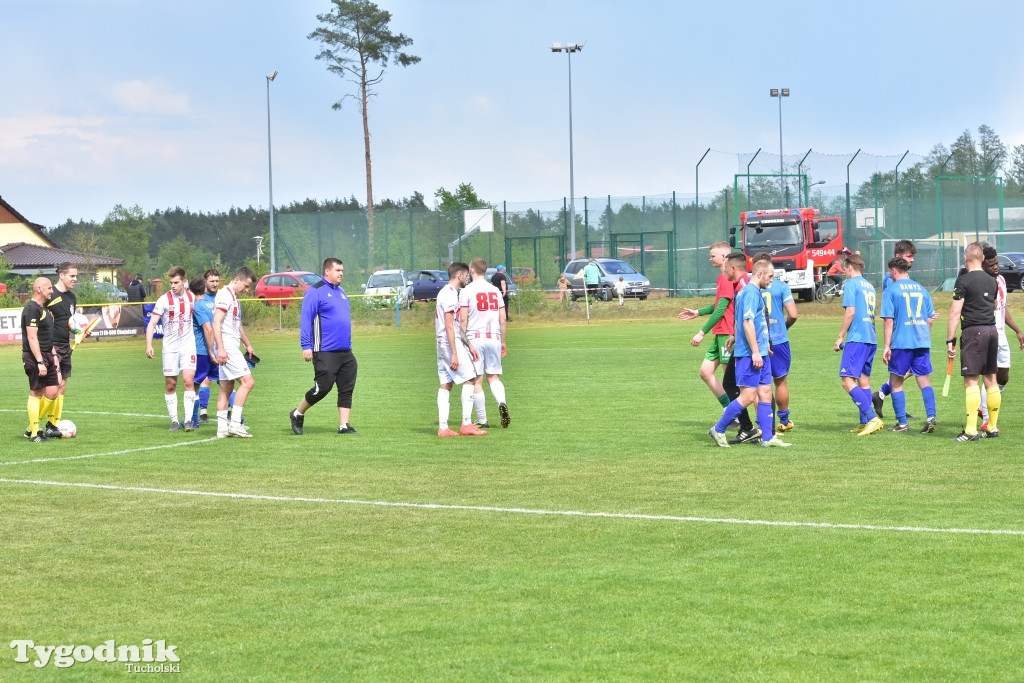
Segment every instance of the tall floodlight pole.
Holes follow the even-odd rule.
[[[783,146],[782,123],[782,97],[790,97],[790,90],[787,88],[778,89],[773,87],[770,91],[770,97],[777,97],[779,101],[779,127],[780,149],[780,190],[782,206],[785,206],[784,173]]]
[[[267,107],[268,141],[268,171],[269,193],[269,221],[270,243],[270,272],[277,272],[276,265],[273,195],[272,186],[272,165],[271,142],[270,103],[270,84],[276,77],[278,73],[275,69],[271,74],[266,77],[267,85]]]
[[[569,106],[569,155],[570,189],[569,224],[570,234],[570,244],[571,258],[576,258],[575,225],[574,192],[573,138],[572,115],[572,104],[571,53],[582,51],[586,41],[579,43],[552,43],[551,52],[566,52],[568,59],[568,84]]]

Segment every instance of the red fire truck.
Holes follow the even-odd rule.
[[[844,252],[842,225],[840,217],[820,217],[818,209],[808,208],[747,211],[740,214],[740,231],[742,250],[750,259],[758,253],[765,252],[771,254],[776,270],[776,276],[790,285],[795,297],[807,300],[813,299],[816,282],[820,280],[821,271],[828,268],[832,261]],[[730,228],[731,244],[736,247],[736,228]]]

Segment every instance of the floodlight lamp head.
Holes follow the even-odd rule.
[[[784,97],[789,97],[790,95],[790,89],[788,88],[782,88],[781,91],[781,95]]]
[[[278,75],[278,71],[274,70],[272,73],[267,76],[267,80],[269,81],[273,81],[276,77]]]
[[[553,42],[551,45],[551,51],[554,52],[558,52],[562,51],[563,47],[562,43],[557,42]]]

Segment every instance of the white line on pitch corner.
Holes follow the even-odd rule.
[[[109,452],[61,457],[41,458],[22,461],[18,461],[0,462],[0,467],[73,460],[93,458],[136,453],[140,452],[173,448],[215,441],[217,437],[213,437],[204,439],[139,448]]]
[[[299,497],[223,492],[168,489],[100,484],[0,478],[0,483],[93,489],[113,491],[206,497],[273,502],[326,504],[434,510],[502,513],[507,514],[652,521],[779,527],[940,534],[995,535],[1024,536],[1024,530],[1008,529],[978,529],[947,527],[896,526],[816,522],[784,521],[627,513],[595,512],[487,506],[336,499],[312,497]]]

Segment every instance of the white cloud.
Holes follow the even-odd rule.
[[[113,100],[130,112],[137,113],[169,114],[178,115],[190,113],[189,97],[185,93],[174,92],[165,84],[153,82],[145,82],[138,79],[116,83],[113,87]]]

